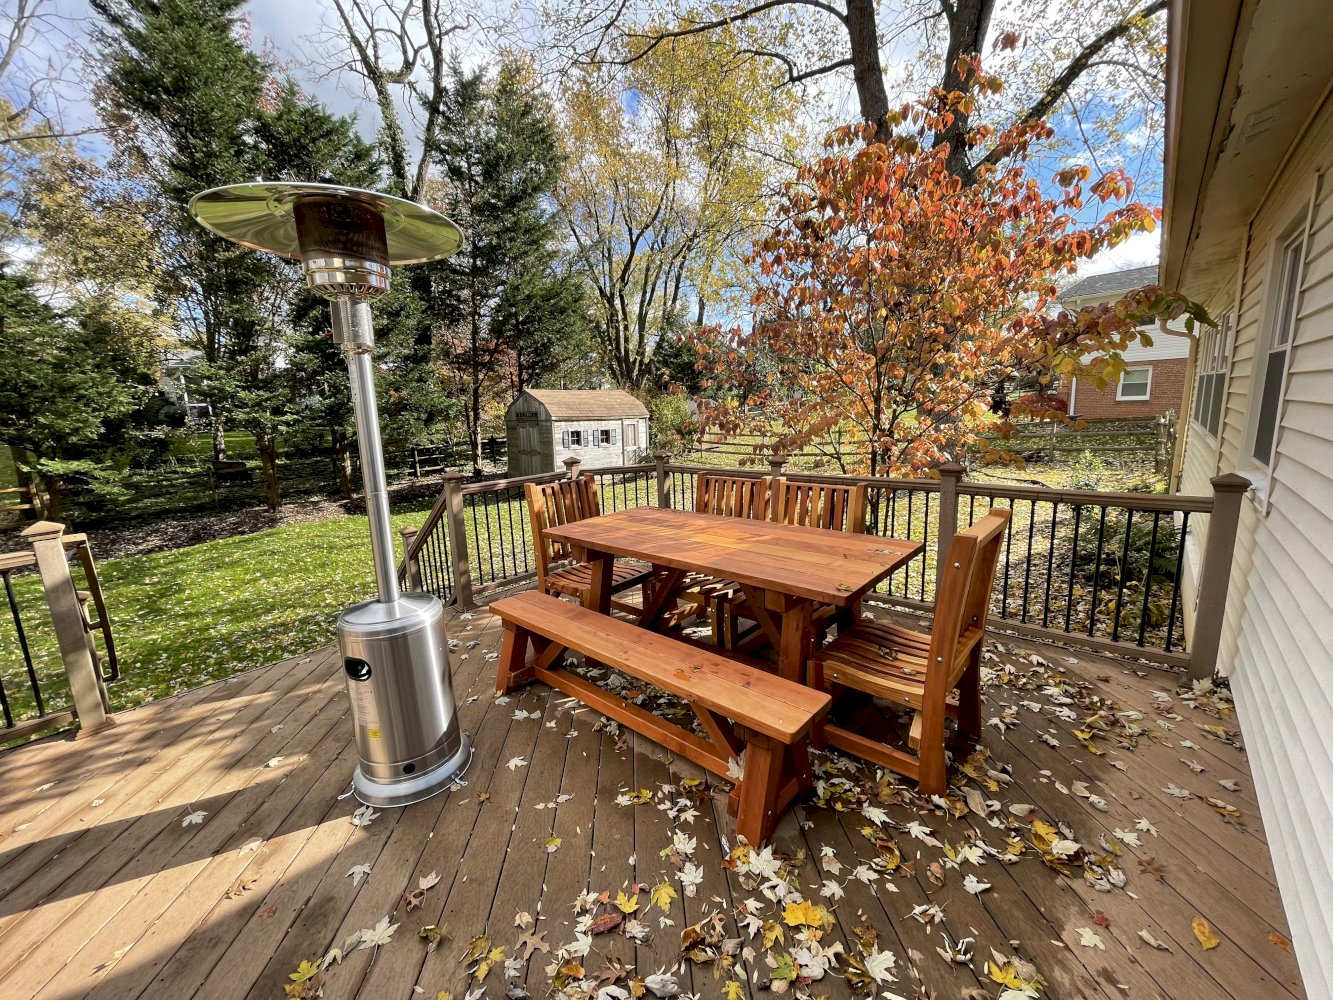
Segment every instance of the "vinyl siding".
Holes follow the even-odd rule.
[[[1333,828],[1333,172],[1333,110],[1326,104],[1287,163],[1251,225],[1248,254],[1240,281],[1237,330],[1222,423],[1216,442],[1192,426],[1182,469],[1182,493],[1207,492],[1207,479],[1218,471],[1255,469],[1248,453],[1257,357],[1266,352],[1272,308],[1265,293],[1271,278],[1275,247],[1293,220],[1305,221],[1316,178],[1319,192],[1305,247],[1303,278],[1266,505],[1252,498],[1243,503],[1218,667],[1231,678],[1271,849],[1309,996],[1329,997],[1333,974],[1333,850],[1327,837]],[[1191,610],[1206,518],[1187,545],[1186,607]]]

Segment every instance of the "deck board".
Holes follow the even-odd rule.
[[[477,745],[465,785],[405,810],[385,810],[365,829],[349,823],[357,802],[344,797],[355,758],[346,696],[332,650],[318,651],[122,714],[120,726],[87,740],[51,740],[0,755],[0,970],[7,998],[128,1000],[161,996],[280,997],[288,973],[386,916],[399,925],[392,943],[378,950],[352,950],[323,974],[326,998],[464,995],[477,985],[458,958],[476,934],[515,957],[520,911],[531,914],[551,951],[536,951],[514,980],[498,965],[484,983],[496,997],[514,981],[542,997],[555,950],[576,940],[575,900],[586,892],[640,891],[636,914],[653,932],[639,945],[614,934],[596,938],[583,962],[590,977],[613,955],[641,975],[674,969],[685,989],[710,997],[722,991],[712,967],[679,959],[680,929],[719,910],[736,938],[738,907],[757,899],[763,919],[781,918],[781,908],[722,861],[736,841],[722,787],[703,800],[692,823],[672,821],[665,790],[704,773],[634,734],[597,731],[598,714],[539,684],[518,690],[502,705],[491,696],[499,629],[483,610],[450,624],[465,656],[454,672],[461,721]],[[993,997],[1000,989],[983,967],[993,948],[1031,960],[1047,980],[1044,997],[1303,997],[1244,753],[1199,728],[1217,722],[1235,732],[1234,716],[1218,720],[1176,698],[1174,729],[1162,726],[1153,691],[1174,691],[1174,676],[1088,654],[1004,638],[1003,646],[1040,655],[1124,711],[1138,711],[1151,734],[1096,758],[1070,733],[1078,724],[1018,709],[1019,726],[1002,735],[988,725],[984,741],[995,765],[1008,765],[1013,781],[994,797],[1006,805],[1030,802],[1043,819],[1066,822],[1086,845],[1147,817],[1159,830],[1137,849],[1121,844],[1128,886],[1108,892],[1050,870],[1030,852],[1013,865],[963,866],[992,886],[978,896],[964,892],[958,869],[937,886],[926,872],[944,853],[894,829],[906,865],[867,885],[850,877],[856,865],[875,858],[864,815],[805,804],[783,816],[772,841],[779,854],[804,857],[797,879],[805,897],[830,907],[835,923],[825,938],[852,949],[867,930],[898,957],[896,990],[908,996],[920,985],[951,998],[977,986]],[[975,815],[954,819],[919,803],[886,806],[892,825],[923,821],[942,842],[957,846],[973,835],[997,844],[998,833]],[[703,880],[687,897],[666,851],[677,828],[692,837]],[[985,692],[985,718],[1040,694],[992,683]],[[935,953],[946,929],[952,939],[975,938],[973,962],[949,965]],[[1205,953],[1189,929],[1194,915],[1207,917],[1223,944]],[[810,992],[839,1000],[853,993],[837,971],[810,985]],[[755,998],[770,974],[756,941],[757,956],[743,968]],[[441,878],[409,914],[402,897],[432,870]],[[679,894],[666,913],[649,905],[649,890],[664,880]],[[916,905],[942,905],[945,922],[929,927],[907,916]],[[1065,789],[1082,780],[1108,803],[1106,813]],[[1200,800],[1206,794],[1237,805],[1243,817],[1229,821]],[[416,935],[427,923],[446,929],[434,953]],[[616,797],[644,787],[654,798],[644,805],[619,805]],[[1137,861],[1151,857],[1166,868],[1165,881],[1140,873]],[[819,864],[821,847],[830,845],[843,871],[828,873]],[[1098,933],[1104,948],[1080,946],[1081,927]],[[820,897],[825,879],[843,886],[841,900]],[[357,887],[346,872],[364,862],[372,873]],[[1180,801],[1161,790],[1171,782],[1196,794]],[[1169,944],[1170,953],[1147,947],[1141,929]],[[208,812],[202,825],[180,825],[192,808]],[[789,926],[775,956],[791,950],[794,931]],[[1047,730],[1061,741],[1058,750],[1037,739]],[[1222,789],[1219,779],[1240,781],[1239,793]],[[1000,658],[1032,668],[1004,649]]]

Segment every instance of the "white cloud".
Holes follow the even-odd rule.
[[[1158,261],[1160,249],[1160,232],[1137,232],[1118,245],[1102,251],[1080,264],[1076,273],[1079,278],[1153,264]]]

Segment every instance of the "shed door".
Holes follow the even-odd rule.
[[[544,456],[542,446],[543,422],[533,416],[526,419],[520,419],[517,424],[518,463],[515,467],[522,470],[522,474],[533,474],[537,471],[543,471]]]

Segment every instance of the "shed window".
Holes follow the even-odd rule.
[[[583,433],[579,430],[567,430],[563,432],[563,447],[569,448],[572,447],[583,447]]]
[[[1298,304],[1305,234],[1301,233],[1287,243],[1283,250],[1277,300],[1267,355],[1259,359],[1262,369],[1261,392],[1255,427],[1253,457],[1265,466],[1271,466],[1275,447],[1277,422],[1285,389],[1287,367]]]
[[[601,429],[599,432],[599,444],[608,446],[614,443],[613,437],[615,433],[609,429]]]
[[[1151,366],[1127,369],[1121,376],[1117,390],[1117,401],[1125,401],[1148,400],[1150,393],[1152,370]]]
[[[629,447],[638,447],[638,426],[637,422],[632,422],[626,425],[626,445]]]

